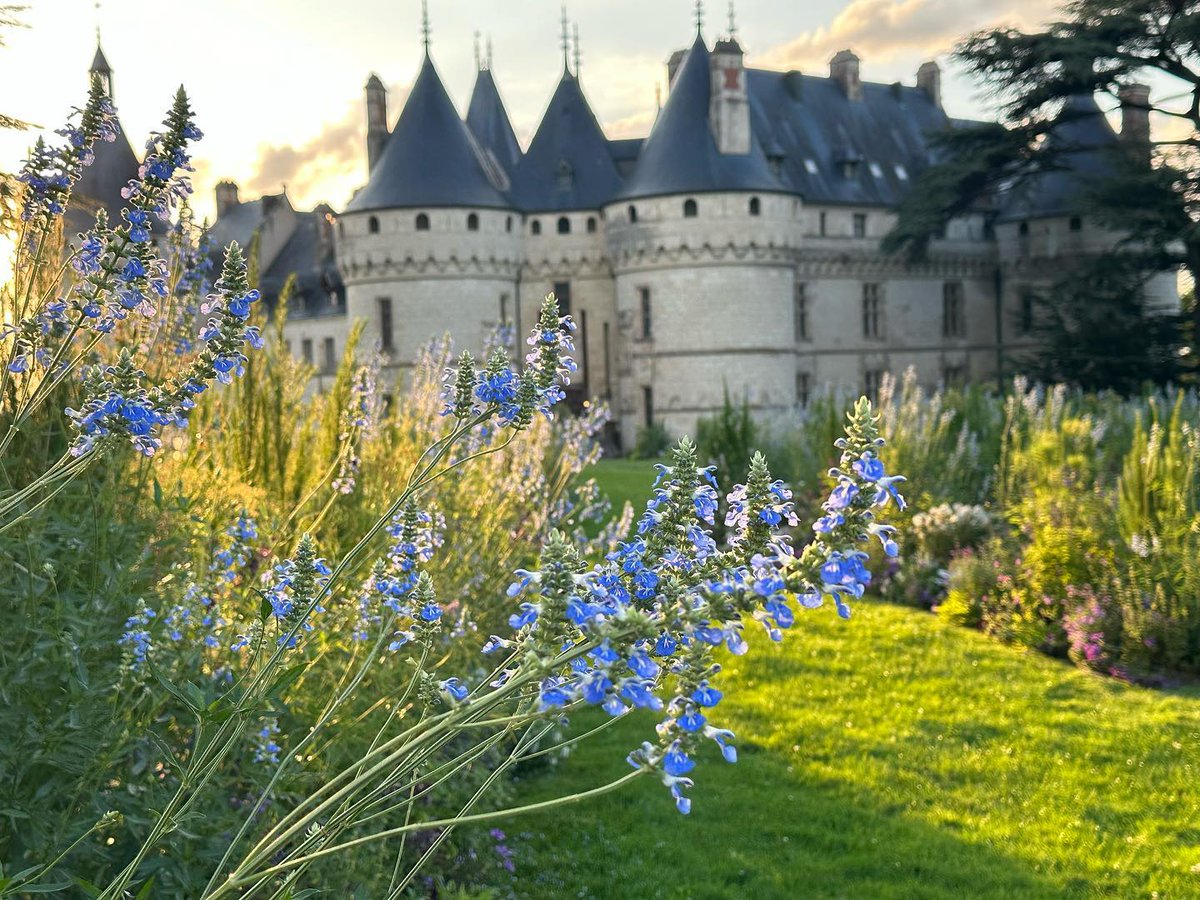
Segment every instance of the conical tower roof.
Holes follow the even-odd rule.
[[[423,207],[478,207],[509,208],[509,203],[488,178],[477,142],[457,112],[427,53],[403,110],[366,185],[348,205],[347,212],[392,208]]]
[[[578,209],[596,209],[613,199],[621,187],[621,179],[614,163],[607,140],[581,89],[578,79],[568,71],[564,72],[544,116],[513,180],[512,195],[518,206],[525,211],[552,211]]]
[[[111,74],[112,70],[98,42],[96,52],[89,71],[92,73],[103,74]]]
[[[677,74],[666,103],[642,149],[639,161],[620,197],[628,199],[668,194],[747,190],[782,191],[787,189],[773,173],[756,135],[752,135],[749,154],[723,154],[719,152],[709,124],[709,109],[711,85],[710,54],[701,35],[697,35]]]
[[[1087,205],[1086,193],[1088,184],[1112,174],[1114,166],[1112,155],[1119,147],[1119,139],[1092,94],[1074,96],[1067,101],[1056,122],[1046,136],[1047,147],[1052,156],[1052,169],[1034,174],[1018,183],[1004,203],[1000,221],[1059,217],[1081,212]]]
[[[521,156],[519,144],[490,69],[481,69],[478,73],[466,116],[466,122],[477,141],[494,155],[498,163],[510,174],[514,171]]]

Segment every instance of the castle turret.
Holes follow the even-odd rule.
[[[100,78],[105,93],[111,101],[113,98],[112,81],[112,71],[102,50],[98,42],[96,52],[89,71],[91,76]]]
[[[382,153],[388,138],[386,89],[377,75],[372,73],[365,86],[366,103],[368,173],[372,170]]]
[[[851,49],[844,49],[835,54],[830,63],[830,77],[839,83],[848,98],[856,101],[862,99],[862,87],[860,77],[860,59]]]
[[[215,198],[218,217],[222,216],[240,204],[238,185],[232,181],[226,180],[218,183],[215,188]]]
[[[710,107],[710,125],[720,154],[745,154],[750,152],[750,118],[743,50],[735,37],[731,36],[727,39],[717,41],[710,59],[711,84]]]

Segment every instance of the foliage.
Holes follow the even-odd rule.
[[[708,464],[715,466],[718,477],[735,471],[741,462],[758,449],[758,431],[751,416],[748,401],[735,406],[730,397],[726,385],[722,410],[712,417],[701,418],[697,423],[695,435],[699,457]]]
[[[663,423],[655,422],[639,429],[636,436],[634,446],[630,452],[630,458],[642,460],[661,458],[665,455],[671,444],[670,436]]]
[[[1095,156],[1101,171],[1088,177],[1078,211],[1111,231],[1114,245],[1105,253],[1056,274],[1034,321],[1042,349],[1024,360],[1031,375],[1048,380],[1063,380],[1087,388],[1136,392],[1144,380],[1164,383],[1184,365],[1195,368],[1197,307],[1183,333],[1178,315],[1147,315],[1142,289],[1147,276],[1183,265],[1196,277],[1200,272],[1200,246],[1195,225],[1200,212],[1196,155],[1200,107],[1192,102],[1199,79],[1190,50],[1197,4],[1157,0],[1072,0],[1042,32],[1024,33],[1010,27],[973,34],[958,45],[955,58],[1003,99],[1004,124],[948,130],[933,141],[940,161],[921,174],[902,203],[898,224],[885,241],[885,248],[924,256],[930,240],[949,218],[969,214],[996,215],[999,195],[1018,190],[1040,174],[1071,167],[1074,154]],[[1076,98],[1102,94],[1136,112],[1144,110],[1185,128],[1140,145],[1127,140],[1122,148],[1085,146],[1065,137],[1061,125],[1095,111],[1076,107]],[[1159,100],[1120,97],[1122,90],[1151,75],[1168,80]]]

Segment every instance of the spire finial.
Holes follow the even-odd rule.
[[[493,68],[493,52],[491,35],[489,34],[486,41],[486,64],[489,71]]]
[[[482,34],[477,29],[474,33],[474,59],[477,72],[482,70],[482,64],[480,38]]]
[[[429,19],[427,0],[422,0],[422,36],[423,46],[427,56],[429,54],[431,39],[431,31]]]
[[[563,55],[564,70],[569,72],[569,61],[570,45],[569,26],[566,3],[564,2],[561,8],[561,44]]]
[[[579,28],[578,23],[573,23],[573,38],[574,50],[573,59],[576,78],[579,77],[581,66],[581,57]]]
[[[704,11],[703,0],[695,0],[695,11],[696,27],[698,35],[702,32],[703,26]]]
[[[734,0],[729,0],[728,9],[728,30],[730,38],[736,37],[737,31],[735,4]]]

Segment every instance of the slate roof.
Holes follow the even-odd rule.
[[[617,194],[617,198],[629,199],[667,194],[728,190],[784,191],[788,189],[773,173],[758,136],[758,129],[753,127],[750,153],[743,155],[719,154],[709,125],[710,73],[710,55],[702,37],[698,34],[678,72],[662,112],[641,149],[639,160],[623,190]]]
[[[260,275],[260,286],[269,309],[273,309],[279,294],[287,280],[294,273],[298,281],[289,303],[288,317],[313,317],[325,315],[341,315],[345,313],[345,289],[335,262],[332,240],[322,242],[320,235],[323,216],[329,210],[319,207],[311,212],[297,212],[296,227],[288,241],[267,270]]]
[[[241,202],[225,210],[209,228],[208,234],[216,247],[225,248],[232,241],[236,241],[244,250],[249,247],[255,231],[263,224],[270,205],[286,198],[281,194],[265,195],[257,199]]]
[[[621,189],[621,181],[610,145],[584,96],[577,77],[565,70],[536,133],[513,178],[511,197],[518,208],[531,212],[594,209],[608,202]]]
[[[927,135],[949,127],[949,119],[924,90],[916,87],[863,82],[861,99],[851,100],[838,82],[832,78],[749,69],[747,79],[753,133],[776,161],[779,177],[789,190],[814,203],[893,206],[898,203],[917,173],[931,162]]]
[[[92,164],[84,168],[80,178],[73,189],[71,203],[66,216],[66,226],[70,235],[92,228],[98,210],[105,209],[111,222],[117,221],[126,202],[120,192],[137,175],[140,164],[122,128],[112,143],[97,141],[93,146],[94,158]],[[156,231],[162,230],[156,217],[152,221]]]
[[[493,154],[498,162],[511,177],[521,157],[521,150],[491,71],[483,68],[478,73],[468,108],[466,119],[467,125],[479,143]]]
[[[478,144],[465,123],[459,116],[430,58],[427,54],[396,125],[387,141],[384,151],[372,170],[367,185],[349,202],[347,212],[390,208],[452,206],[511,208],[509,203],[488,177]]]
[[[1053,169],[1019,180],[1002,202],[997,221],[1008,222],[1024,219],[1051,218],[1071,215],[1086,206],[1087,182],[1111,174],[1113,170],[1112,152],[1119,144],[1119,138],[1091,94],[1073,97],[1065,104],[1058,121],[1046,136],[1047,146],[1054,151]]]

